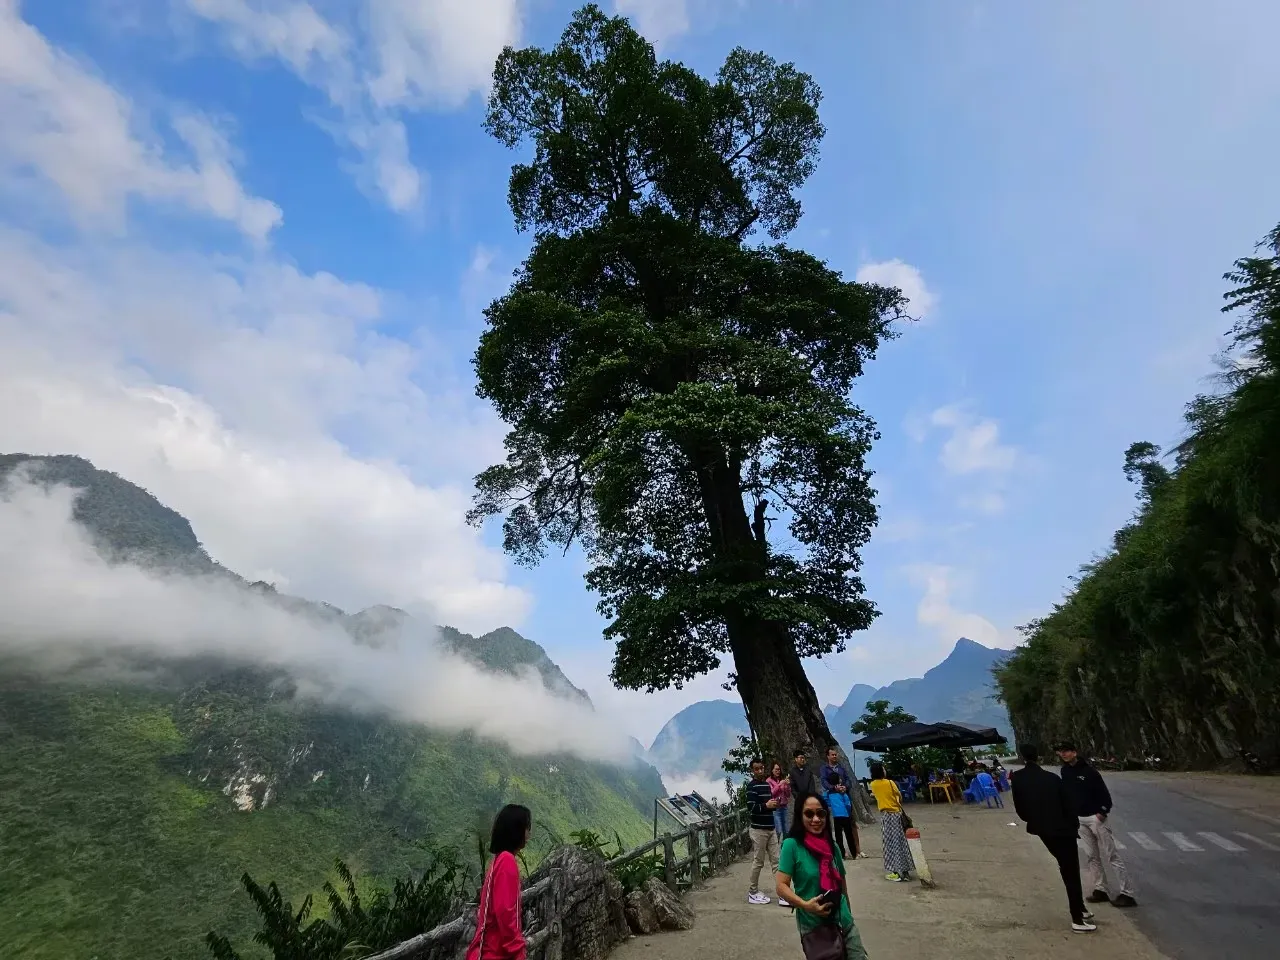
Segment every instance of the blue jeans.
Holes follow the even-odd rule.
[[[774,828],[779,837],[785,837],[789,830],[789,825],[787,822],[787,806],[775,808],[773,812]]]

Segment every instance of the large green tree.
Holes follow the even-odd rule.
[[[876,435],[873,423],[849,399],[851,387],[905,305],[897,290],[850,282],[815,257],[779,242],[801,218],[796,192],[814,170],[821,138],[820,92],[810,77],[761,53],[733,50],[713,80],[665,60],[621,17],[606,17],[594,4],[577,12],[554,49],[506,49],[497,61],[485,127],[509,148],[532,143],[532,157],[512,168],[508,198],[518,227],[533,230],[533,245],[509,292],[491,305],[475,361],[479,391],[509,425],[506,461],[481,473],[472,521],[503,515],[506,550],[523,563],[536,563],[548,547],[583,546],[592,565],[587,576],[616,647],[611,680],[622,688],[654,690],[681,685],[732,658],[732,677],[763,750],[785,756],[798,744],[822,750],[833,740],[801,660],[834,652],[877,615],[858,575],[860,554],[876,519],[865,456]]]

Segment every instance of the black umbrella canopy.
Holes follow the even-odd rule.
[[[965,745],[960,731],[943,729],[940,725],[912,721],[895,725],[869,734],[852,744],[854,749],[872,752],[882,752],[889,749],[925,746]]]
[[[870,752],[881,752],[891,749],[927,746],[950,747],[976,746],[1002,742],[1004,739],[995,728],[977,726],[952,722],[926,723],[911,721],[871,733],[852,744],[854,749]]]
[[[951,721],[947,721],[934,725],[942,729],[954,731],[965,741],[963,745],[970,746],[975,746],[995,744],[1006,742],[1006,738],[994,727],[987,727]]]

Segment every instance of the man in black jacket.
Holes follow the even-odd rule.
[[[1112,809],[1112,799],[1099,771],[1080,757],[1074,743],[1061,743],[1057,750],[1063,762],[1061,777],[1072,799],[1087,854],[1087,869],[1091,892],[1087,899],[1092,903],[1110,902],[1117,907],[1136,907],[1125,864],[1118,853],[1108,820]],[[1105,864],[1109,865],[1117,894],[1110,897]]]
[[[804,797],[811,795],[818,796],[823,796],[825,791],[820,784],[814,770],[807,767],[807,755],[804,747],[798,747],[794,755],[794,763],[789,775],[793,797],[797,803],[802,803]]]
[[[1056,860],[1066,889],[1074,932],[1087,933],[1096,930],[1091,914],[1085,906],[1078,862],[1077,839],[1079,824],[1062,779],[1038,765],[1039,751],[1034,745],[1024,744],[1018,749],[1025,766],[1011,775],[1014,806],[1018,816],[1026,823],[1027,832],[1038,837]]]

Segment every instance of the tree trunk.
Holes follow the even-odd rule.
[[[727,625],[737,685],[751,727],[762,750],[789,768],[797,747],[804,747],[814,771],[825,761],[826,750],[834,744],[842,762],[853,777],[853,767],[842,745],[833,737],[785,624],[760,619],[730,616]],[[713,543],[721,557],[734,562],[744,582],[764,578],[768,552],[763,501],[749,519],[743,499],[740,466],[715,454],[702,460],[704,467],[698,471],[704,507]],[[859,785],[850,791],[854,814],[861,823],[874,822],[866,793]]]
[[[760,622],[741,624],[731,632],[737,688],[761,749],[789,769],[797,747],[806,749],[809,765],[816,771],[825,761],[826,750],[833,745],[837,747],[841,761],[853,777],[853,767],[843,746],[832,735],[815,693],[792,643],[779,625]],[[855,816],[864,824],[875,822],[864,790],[856,783],[850,791]]]

